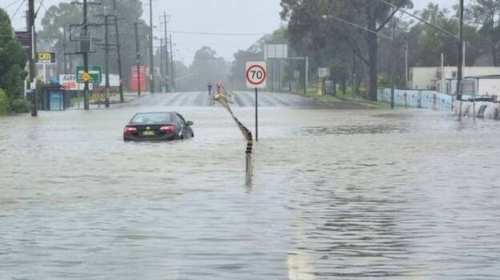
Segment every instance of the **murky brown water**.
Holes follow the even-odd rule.
[[[481,121],[474,125],[467,119],[461,125],[449,116],[423,111],[338,111],[280,108],[261,109],[260,143],[255,146],[253,185],[245,186],[245,142],[227,112],[221,108],[201,107],[173,107],[195,123],[195,138],[189,141],[172,143],[124,143],[121,138],[122,128],[134,113],[152,109],[137,103],[132,106],[108,110],[53,112],[42,112],[36,120],[27,116],[0,118],[0,279],[302,279],[500,279],[500,184],[497,171],[500,133],[496,122]],[[249,128],[253,122],[253,109],[235,107],[235,112]],[[154,107],[159,110],[172,108]]]

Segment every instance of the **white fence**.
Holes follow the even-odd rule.
[[[448,112],[452,112],[453,108],[453,96],[432,91],[426,90],[400,90],[396,89],[394,95],[394,101],[396,105],[408,107],[419,108],[423,108]],[[381,101],[391,102],[391,89],[380,89],[378,92],[378,100]]]

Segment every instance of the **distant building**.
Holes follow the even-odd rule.
[[[454,94],[456,93],[456,89],[457,67],[444,67],[443,69],[440,67],[413,67],[415,68],[410,68],[408,86],[411,89],[417,89],[434,90],[443,93]],[[464,67],[463,77],[474,77],[481,76],[500,75],[500,67]],[[490,79],[489,84],[496,82],[492,79]],[[500,91],[500,83],[498,88]],[[493,88],[493,85],[488,87]],[[455,84],[452,83],[454,79]]]
[[[491,75],[465,76],[462,83],[462,89],[461,91],[463,96],[471,97],[471,96],[475,95],[476,97],[481,96],[497,96],[497,100],[500,100],[500,74],[495,75]],[[446,89],[446,94],[451,94],[456,92],[457,79],[455,78],[444,80],[444,84]],[[441,86],[441,81],[437,81],[437,85],[439,89]]]

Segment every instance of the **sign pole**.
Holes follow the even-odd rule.
[[[259,140],[258,139],[258,89],[256,86],[255,91],[255,139],[258,143]]]
[[[257,142],[259,141],[258,132],[258,88],[266,88],[267,84],[267,77],[266,62],[247,62],[246,67],[246,74],[247,88],[255,90],[255,141]]]

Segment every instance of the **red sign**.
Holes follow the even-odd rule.
[[[130,83],[130,90],[133,91],[137,91],[138,87],[138,75],[139,76],[140,82],[140,89],[145,91],[146,87],[146,67],[142,66],[139,67],[139,75],[138,74],[137,71],[137,67],[136,66],[132,67],[131,66]]]
[[[247,87],[250,88],[265,88],[266,86],[267,78],[266,63],[264,62],[247,62],[246,69],[246,75]]]

